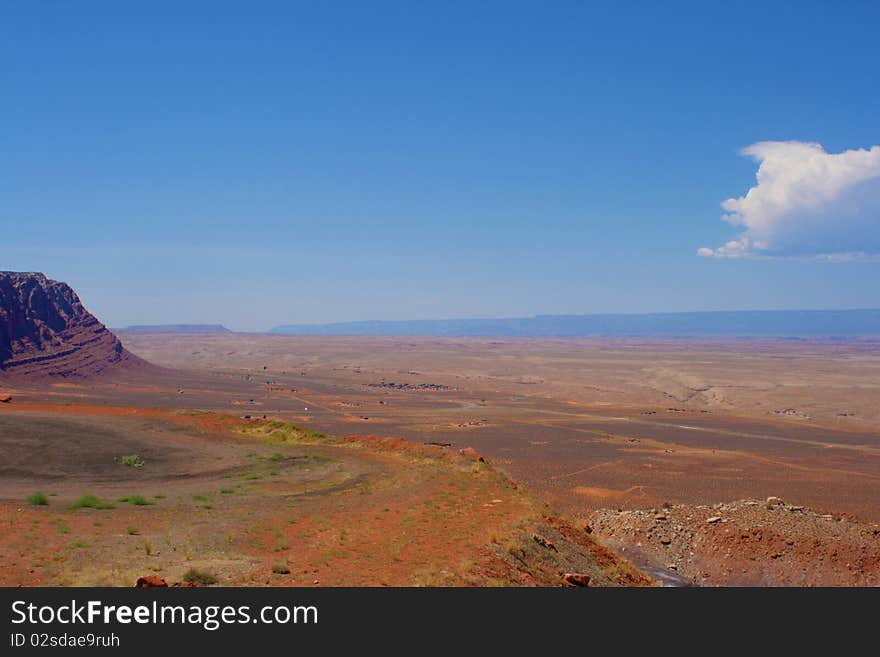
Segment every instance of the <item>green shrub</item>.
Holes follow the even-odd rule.
[[[217,578],[212,574],[208,572],[199,570],[195,568],[191,568],[184,574],[183,579],[185,582],[199,584],[207,586],[217,583]]]
[[[127,503],[138,506],[151,505],[155,504],[153,502],[149,501],[142,496],[138,495],[133,495],[131,496],[125,497],[118,499],[118,502],[123,503]]]
[[[69,508],[70,510],[74,510],[82,508],[105,509],[111,509],[115,507],[111,503],[101,500],[95,496],[90,494],[87,494],[74,501]]]
[[[134,468],[138,468],[143,467],[144,463],[140,456],[136,454],[132,455],[123,456],[121,459],[122,464]]]
[[[48,497],[42,491],[38,491],[30,495],[27,499],[28,503],[32,505],[39,506],[48,505],[49,503]]]

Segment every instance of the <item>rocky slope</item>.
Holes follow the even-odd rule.
[[[750,499],[714,505],[668,505],[659,509],[624,511],[606,509],[595,512],[591,519],[595,534],[605,543],[641,565],[670,570],[699,586],[876,586],[880,583],[880,525],[862,522],[844,514],[823,514],[798,505],[788,504],[775,496],[765,500]]]
[[[86,377],[133,368],[149,367],[144,361],[129,353],[109,330],[85,309],[75,291],[65,283],[51,280],[41,273],[0,272],[0,378],[39,377]]]

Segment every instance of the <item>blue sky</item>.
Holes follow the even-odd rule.
[[[3,2],[0,19],[0,269],[41,270],[76,287],[88,307],[110,326],[171,322],[221,322],[235,329],[258,330],[277,324],[348,320],[523,316],[539,313],[639,312],[727,309],[880,307],[876,189],[868,186],[867,204],[840,196],[861,213],[830,237],[823,231],[794,235],[789,228],[812,225],[798,214],[737,205],[740,226],[722,220],[721,202],[747,194],[760,163],[739,151],[759,142],[815,142],[835,154],[880,144],[880,50],[876,42],[880,5],[870,2],[523,3],[107,2]],[[770,149],[761,167],[798,171],[800,154]],[[827,228],[840,208],[830,201],[808,211]],[[833,251],[867,257],[816,258],[816,242],[833,244]],[[852,155],[861,172],[874,172],[873,153]],[[805,174],[794,182],[811,191],[816,184]]]

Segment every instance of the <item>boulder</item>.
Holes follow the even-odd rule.
[[[565,586],[570,587],[588,587],[591,580],[590,576],[582,573],[565,573],[562,578]]]
[[[168,587],[167,582],[162,577],[155,575],[150,575],[141,577],[137,580],[136,587],[140,588],[157,587]]]

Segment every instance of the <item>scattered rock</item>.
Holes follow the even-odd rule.
[[[588,587],[590,582],[590,576],[582,573],[565,573],[563,576],[564,585],[568,587]]]
[[[654,520],[660,521],[664,521],[667,519],[667,515],[664,513],[658,513],[654,515]]]
[[[782,498],[771,496],[766,499],[766,504],[772,506],[779,506],[784,505]]]
[[[0,394],[0,403],[11,403],[12,399],[12,396],[8,394]]]
[[[660,539],[660,543],[664,545],[668,545],[671,544],[671,539],[667,537],[663,537]]]
[[[275,574],[279,574],[283,575],[290,574],[290,569],[286,566],[281,564],[277,564],[272,567],[272,572]]]
[[[708,518],[706,521],[707,524],[714,524],[718,523],[723,519],[719,516],[715,516]]]
[[[558,551],[554,543],[542,536],[536,533],[537,534],[533,534],[533,540],[541,546],[551,550]]]

